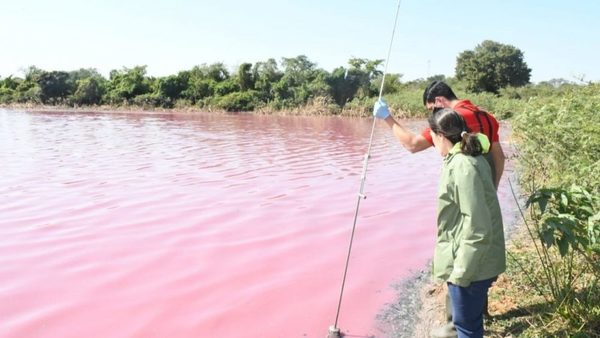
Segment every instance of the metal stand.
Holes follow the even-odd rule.
[[[328,334],[326,338],[341,338],[341,337],[340,329],[334,326],[336,325],[331,325],[329,328],[329,330]]]
[[[373,118],[373,121],[367,152],[364,157],[363,169],[362,171],[360,189],[358,195],[353,224],[348,250],[342,282],[336,316],[334,324],[330,326],[327,338],[338,338],[342,337],[340,330],[337,326],[341,307],[345,284],[352,247],[360,204],[361,199],[366,199],[366,195],[364,193],[364,188],[366,179],[368,163],[370,156],[371,149],[375,127],[376,118]],[[387,55],[386,61],[379,93],[379,100],[381,100],[389,61],[397,23],[400,6],[402,0],[398,0],[398,5],[396,11],[395,19]]]

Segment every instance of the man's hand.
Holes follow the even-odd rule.
[[[380,119],[385,119],[390,116],[390,113],[388,107],[386,103],[383,99],[379,99],[374,105],[373,110],[373,116]]]

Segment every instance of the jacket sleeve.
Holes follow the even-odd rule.
[[[459,286],[466,287],[473,281],[472,279],[477,270],[481,267],[482,260],[490,247],[491,215],[486,203],[485,202],[485,194],[484,183],[480,174],[473,164],[468,162],[463,164],[460,169],[455,171],[455,190],[457,202],[459,206],[461,215],[461,222],[455,235],[456,249],[453,270],[448,281]]]

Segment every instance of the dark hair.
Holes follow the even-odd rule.
[[[429,102],[430,103],[435,102],[435,98],[440,96],[445,98],[449,100],[456,100],[457,97],[450,87],[445,82],[441,81],[434,81],[428,85],[423,94],[423,105],[425,105]]]
[[[461,152],[466,155],[477,156],[482,154],[482,146],[477,137],[476,134],[470,132],[462,116],[450,108],[445,108],[433,114],[431,114],[428,120],[431,130],[436,134],[442,135],[449,140],[452,144],[461,143]]]

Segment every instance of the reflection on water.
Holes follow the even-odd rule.
[[[32,337],[323,337],[333,322],[362,170],[362,162],[371,129],[371,120],[342,118],[193,114],[110,114],[46,112],[34,113],[0,110],[0,310],[0,337]],[[374,315],[395,296],[390,285],[414,269],[422,268],[431,257],[434,243],[435,195],[441,159],[433,150],[411,155],[402,150],[385,125],[376,126],[365,191],[368,198],[362,201],[339,326],[348,334],[381,335]],[[415,121],[409,126],[417,131],[424,123]]]

